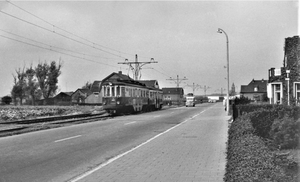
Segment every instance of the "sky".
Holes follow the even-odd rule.
[[[150,62],[152,57],[156,63],[147,64],[142,67],[141,74],[141,80],[157,80],[161,88],[166,87],[177,87],[177,77],[180,82],[179,86],[184,88],[185,93],[192,93],[194,83],[196,96],[213,93],[227,92],[227,63],[226,36],[217,32],[219,27],[227,33],[229,41],[229,77],[230,87],[234,83],[236,91],[240,91],[241,85],[247,85],[253,80],[268,79],[268,70],[273,67],[278,68],[282,67],[284,54],[283,50],[285,38],[299,35],[299,24],[298,1],[193,1],[30,1],[5,1],[1,0],[0,8],[0,97],[10,94],[13,84],[13,76],[19,68],[35,67],[39,63],[55,61],[63,63],[58,84],[58,92],[75,91],[86,83],[104,79],[109,74],[120,71],[133,77],[132,72],[127,64],[118,64],[127,61],[134,61],[137,54],[139,62]]]

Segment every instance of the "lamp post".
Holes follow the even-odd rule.
[[[229,87],[229,43],[228,36],[226,32],[220,28],[219,27],[217,32],[220,33],[224,33],[226,37],[227,51],[227,101],[226,106],[227,110],[225,111],[227,111],[227,115],[229,115],[229,90],[230,92]]]

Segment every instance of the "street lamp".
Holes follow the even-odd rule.
[[[220,33],[224,33],[226,35],[227,51],[227,104],[226,102],[227,107],[226,105],[227,111],[226,109],[228,116],[229,114],[229,43],[228,36],[226,32],[220,28],[219,27],[217,32]]]

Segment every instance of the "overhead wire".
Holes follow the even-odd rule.
[[[2,35],[0,35],[0,37],[1,37],[15,41],[21,43],[29,45],[35,47],[43,49],[48,50],[62,54],[67,55],[72,57],[81,59],[92,62],[99,64],[105,65],[108,66],[115,67],[119,68],[119,67],[104,63],[99,62],[89,59],[77,56],[70,54],[55,50],[50,47],[51,48],[47,48],[40,46],[30,43],[19,40],[9,37]]]
[[[13,18],[44,30],[58,35],[65,38],[84,45],[101,51],[121,58],[126,59],[128,59],[127,58],[117,54],[99,48],[95,46],[97,46],[113,51],[120,53],[120,54],[133,55],[128,53],[123,52],[101,45],[82,37],[75,34],[71,32],[59,27],[40,17],[20,7],[8,0],[6,0],[7,2],[23,11],[48,24],[52,26],[54,30],[52,30],[31,22],[18,17],[10,14],[1,10],[0,11],[2,13]],[[15,34],[15,36],[19,36],[20,37],[37,43],[45,45],[50,47],[51,48],[47,48],[39,46],[22,41],[11,38],[1,35],[0,36],[9,39],[22,43],[36,47],[40,48],[45,49],[63,54],[88,61],[94,62],[100,64],[111,66],[113,65],[110,65],[105,63],[101,63],[90,59],[87,59],[83,57],[76,56],[59,51],[55,50],[53,50],[53,48],[60,49],[66,51],[71,52],[85,56],[91,56],[93,55],[83,54],[85,53],[80,53],[66,49],[53,46],[43,43],[26,38]],[[55,29],[57,29],[67,33],[75,37],[79,38],[92,44],[92,45],[86,43],[75,39],[55,31]],[[159,73],[168,77],[170,77],[170,76],[158,70],[153,68],[155,71]],[[150,58],[148,57],[138,56],[141,58]],[[106,59],[110,58],[106,58],[102,57],[102,58]],[[95,56],[93,57],[97,57],[99,56]],[[9,33],[12,34],[14,33]]]
[[[73,33],[69,31],[59,27],[42,18],[41,18],[38,16],[28,11],[23,8],[20,7],[8,0],[6,0],[7,2],[16,7],[40,20],[52,26],[54,30],[54,28],[55,28],[65,32],[74,36],[81,39],[93,44],[94,45],[96,45],[103,48],[111,50],[117,52],[121,54],[129,55],[133,55],[135,54],[127,53],[114,49],[104,46],[89,40],[83,37],[79,36],[78,35]],[[145,57],[141,56],[139,57],[146,58],[151,58],[149,57]]]
[[[99,50],[103,52],[105,52],[112,55],[126,59],[127,59],[127,58],[110,52],[96,47],[94,46],[92,46],[81,41],[74,39],[70,37],[57,32],[36,24],[23,19],[0,10],[0,12],[6,15],[16,19],[37,27],[44,30],[49,32],[54,33],[61,36],[62,37],[66,38],[78,43],[82,44],[86,46],[91,47],[95,49]]]
[[[0,30],[0,31],[5,32],[5,33],[13,35],[18,37],[24,39],[40,44],[51,47],[52,48],[60,49],[64,51],[71,52],[77,54],[79,54],[85,56],[95,57],[105,59],[113,59],[115,58],[110,58],[94,55],[82,53],[75,51],[74,51],[67,49],[59,47],[54,46],[38,41],[28,38],[25,37],[11,32],[1,29]]]

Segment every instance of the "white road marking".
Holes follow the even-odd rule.
[[[76,138],[83,136],[81,135],[76,135],[78,136],[74,136],[62,139],[58,140],[55,141],[55,143],[64,141]]]
[[[124,125],[127,125],[136,123],[136,121],[132,121],[134,122],[125,123]]]
[[[157,135],[149,139],[143,143],[133,148],[128,151],[118,155],[101,164],[93,169],[84,173],[83,174],[78,176],[71,180],[69,181],[72,182],[76,182],[88,176],[97,171],[113,162],[126,155],[149,143],[153,140],[178,127],[185,123],[191,119],[187,119],[182,122]],[[200,114],[204,112],[205,110],[200,113]]]
[[[158,116],[154,116],[154,118],[161,117],[161,115],[156,115]]]

